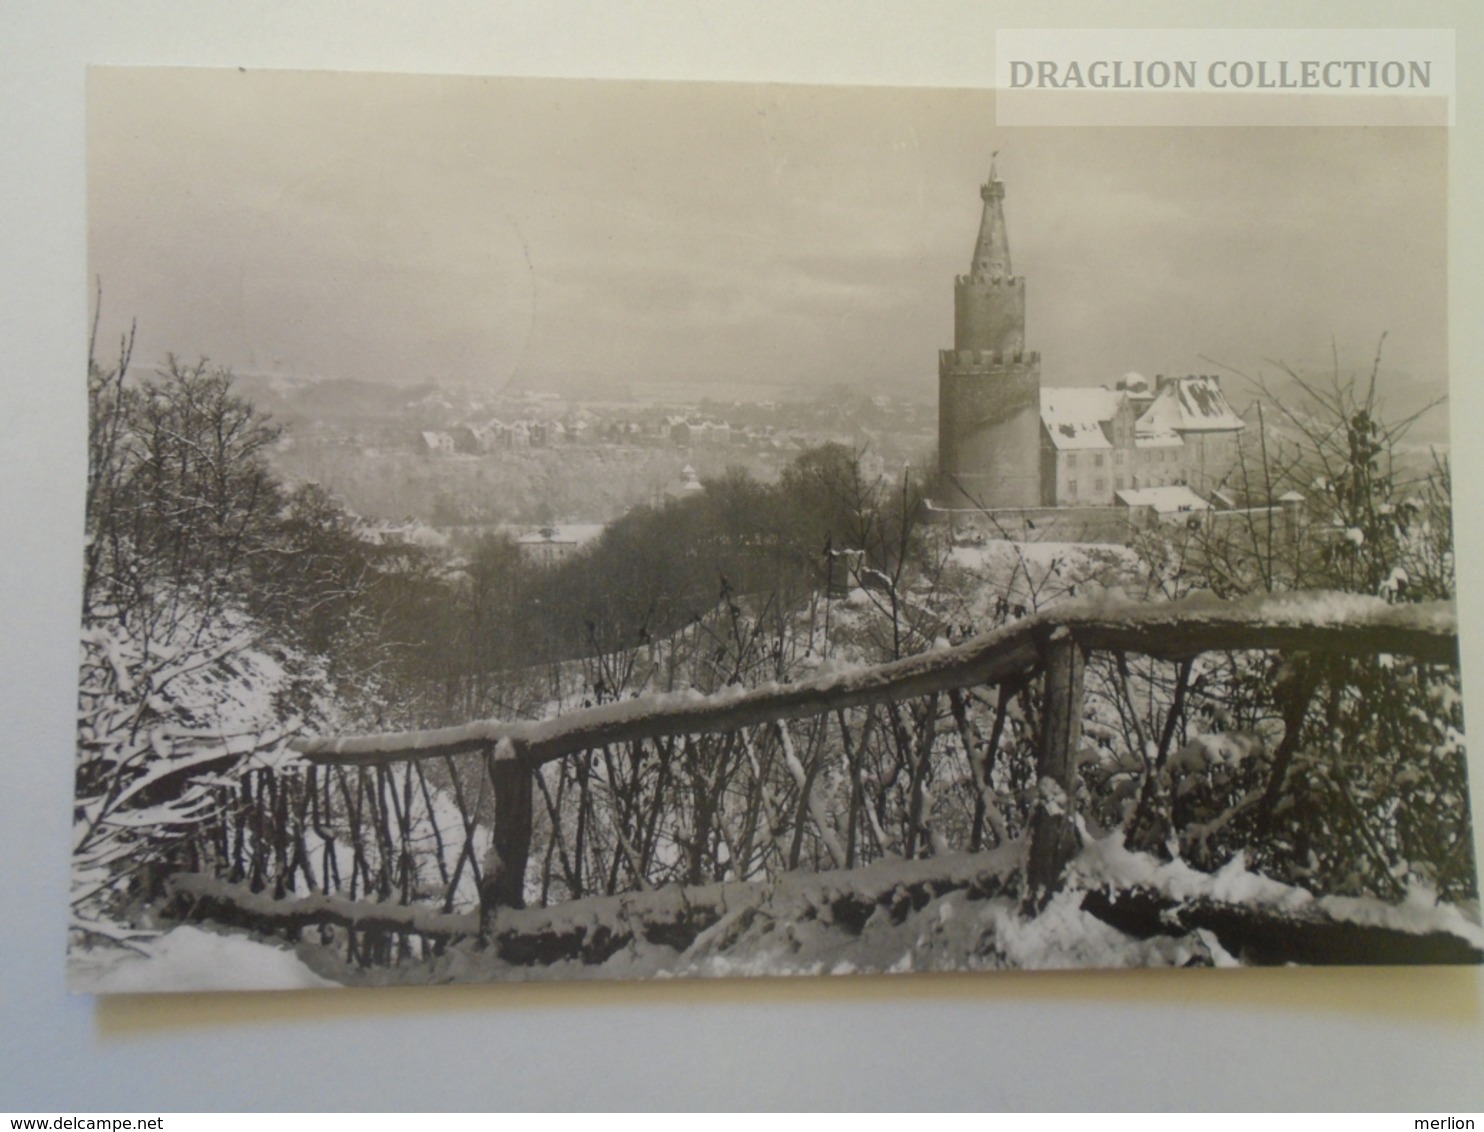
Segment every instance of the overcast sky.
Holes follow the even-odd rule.
[[[138,362],[156,364],[168,350],[250,371],[414,382],[432,377],[538,387],[566,374],[609,386],[688,380],[707,392],[813,392],[837,383],[934,395],[938,349],[952,344],[952,276],[968,269],[991,149],[999,149],[1014,270],[1027,278],[1027,348],[1041,350],[1045,384],[1100,384],[1126,373],[1210,371],[1202,356],[1253,372],[1270,359],[1327,368],[1333,339],[1347,367],[1363,369],[1387,330],[1386,367],[1429,381],[1446,377],[1446,149],[1441,129],[997,129],[987,92],[562,81],[106,68],[89,75],[90,272],[102,279],[106,332],[139,320]]]

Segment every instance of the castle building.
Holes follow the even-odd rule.
[[[1012,273],[1003,206],[1005,187],[992,166],[989,179],[981,188],[983,211],[970,271],[955,280],[955,347],[939,354],[939,478],[933,506],[941,510],[1000,511],[1082,507],[1143,506],[1167,496],[1186,511],[1218,488],[1238,460],[1238,434],[1245,424],[1227,401],[1215,376],[1158,377],[1153,388],[1139,374],[1128,374],[1114,386],[1042,388],[1039,353],[1025,351],[1025,279]]]
[[[1040,354],[1025,351],[1025,279],[1012,273],[1003,208],[1005,188],[992,167],[988,181],[980,188],[984,211],[969,273],[955,280],[955,348],[939,352],[939,505],[948,508],[998,509],[1036,507],[1042,503],[1040,464]]]
[[[1217,490],[1238,461],[1238,435],[1246,424],[1225,398],[1216,375],[1158,377],[1152,391],[1144,377],[1131,372],[1110,389],[1103,387],[1043,387],[1040,392],[1042,427],[1041,480],[1044,506],[1104,506],[1127,502],[1118,493],[1182,485],[1202,497]]]

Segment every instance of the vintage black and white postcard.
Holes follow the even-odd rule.
[[[89,452],[69,964],[73,989],[96,991],[1081,967],[1477,963],[1483,955],[1459,678],[1447,407],[1447,127],[1440,125],[1125,127],[1001,125],[992,92],[110,68],[93,70],[88,90]]]

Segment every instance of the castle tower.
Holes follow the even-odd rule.
[[[939,506],[955,508],[1023,508],[1040,506],[1040,354],[1024,351],[1025,279],[1012,274],[1003,208],[1005,189],[992,164],[989,180],[981,188],[983,214],[969,274],[955,280],[955,348],[939,352]]]

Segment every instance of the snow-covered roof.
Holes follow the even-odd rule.
[[[1130,507],[1149,506],[1158,514],[1168,514],[1209,510],[1211,505],[1184,485],[1168,485],[1148,488],[1116,490],[1115,494],[1119,501]]]
[[[1060,450],[1106,449],[1113,447],[1103,426],[1116,415],[1123,393],[1100,387],[1043,387],[1040,396],[1042,422],[1054,446]]]
[[[1173,431],[1235,431],[1245,427],[1244,423],[1231,407],[1221,390],[1219,382],[1214,376],[1188,376],[1168,381],[1160,390],[1153,402],[1136,424],[1136,433],[1156,435]]]

